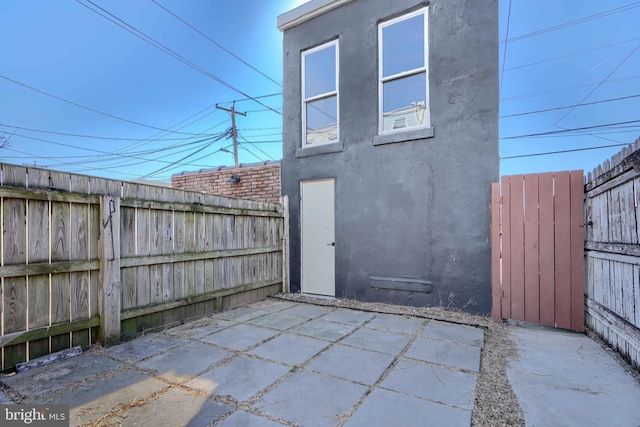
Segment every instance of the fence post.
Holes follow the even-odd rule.
[[[501,264],[500,260],[501,256],[501,231],[500,214],[501,208],[500,183],[491,183],[491,247],[492,299],[492,318],[495,323],[502,323],[501,298]]]
[[[282,252],[283,260],[282,267],[283,293],[290,293],[289,272],[289,203],[289,197],[286,195],[281,197],[281,201],[283,212],[283,217]]]
[[[114,345],[120,342],[121,330],[121,303],[120,280],[120,198],[109,195],[103,195],[100,206],[102,226],[100,252],[100,277],[98,301],[99,305],[100,321],[99,339],[104,346]]]

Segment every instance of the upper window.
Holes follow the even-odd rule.
[[[414,12],[380,24],[379,31],[379,133],[397,132],[415,127],[430,127],[430,121],[428,91],[428,9],[424,8]]]
[[[303,141],[302,146],[305,147],[339,141],[338,102],[338,40],[331,42],[309,50],[302,53],[302,101]]]

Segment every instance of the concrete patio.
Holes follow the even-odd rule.
[[[136,339],[111,348],[91,350],[77,357],[0,379],[25,403],[70,404],[71,425],[178,426],[336,426],[414,426],[437,425],[470,426],[484,334],[480,328],[414,318],[269,299],[257,303]],[[11,402],[6,394],[0,393],[1,404]]]

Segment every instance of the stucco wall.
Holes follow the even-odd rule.
[[[473,312],[486,313],[490,312],[490,183],[497,181],[499,173],[498,138],[498,0],[435,0],[430,3],[417,0],[356,0],[284,32],[284,141],[282,171],[283,194],[290,196],[290,275],[292,292],[300,289],[300,181],[335,177],[336,277],[336,296],[368,301],[382,301],[402,304],[455,306]],[[429,71],[431,120],[434,137],[383,145],[373,145],[378,128],[377,29],[380,21],[403,14],[429,3]],[[301,149],[301,51],[338,37],[340,45],[339,80],[340,144],[317,149],[336,152],[308,156]],[[432,292],[377,289],[371,285],[371,277],[408,278],[432,283]]]
[[[221,167],[213,169],[194,172],[184,172],[172,176],[172,188],[202,192],[230,197],[278,203],[281,196],[281,178],[279,161],[253,164],[241,165],[237,168],[233,167]],[[238,177],[240,182],[230,182],[232,176]]]

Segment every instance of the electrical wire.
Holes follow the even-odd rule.
[[[511,43],[525,39],[572,26],[614,14],[627,11],[640,6],[640,1],[638,1],[633,3],[585,17],[550,27],[514,37],[500,43]]]
[[[255,67],[232,52],[208,36],[185,20],[177,15],[155,0],[151,0],[154,4],[176,19],[207,40],[233,57],[242,63],[277,85],[277,86],[282,87],[282,84]]]
[[[512,0],[509,0],[508,12],[507,23],[503,53],[503,57],[501,74],[500,79],[500,92],[502,92],[504,77],[505,67],[507,54],[508,40],[510,25],[510,21],[512,9]]]
[[[239,144],[238,146],[248,152],[261,162],[266,161],[262,158],[261,158],[253,152],[247,148],[244,144]]]
[[[130,154],[126,155],[122,154],[113,154],[109,152],[77,146],[39,138],[16,134],[17,136],[28,139],[50,143],[56,145],[63,146],[96,153],[104,155],[110,155],[116,158],[110,160],[117,160],[117,158],[121,158],[142,160],[145,164],[151,161],[159,161],[163,163],[172,163],[158,160],[153,158],[143,157],[144,154],[156,154],[162,151],[167,151],[167,149],[156,149],[138,153],[134,155]],[[191,142],[190,145],[195,145],[204,142],[205,144],[213,139],[216,141],[227,135],[223,133],[215,138],[205,138],[201,140]],[[85,160],[78,162],[59,162],[58,165],[73,165],[80,164],[87,165],[89,162]],[[93,165],[101,162],[101,160],[93,160]],[[8,132],[0,131],[0,133],[9,134]],[[178,148],[174,146],[174,147],[170,149]],[[69,156],[65,156],[65,158],[69,158]],[[109,161],[109,159],[103,161]],[[117,167],[122,167],[121,165]],[[176,153],[171,154],[175,155]]]
[[[253,146],[253,147],[266,156],[271,160],[275,160],[275,158],[250,141],[248,140],[243,136],[239,134],[237,135],[246,142]]]
[[[640,37],[631,39],[602,46],[585,50],[547,59],[525,64],[508,68],[504,71],[511,71],[523,68],[537,65],[554,61],[565,59],[570,57],[582,55],[596,51],[608,48],[615,46],[624,44],[640,40]]]
[[[155,141],[153,142],[162,141],[181,141],[209,136],[213,136],[215,135],[194,134],[193,136],[182,138],[158,138],[154,139],[144,138],[111,137],[93,135],[69,133],[24,127],[0,123],[0,126],[8,127],[13,129],[29,131],[33,132],[50,134],[73,137],[77,137],[91,139],[107,140],[130,141]]]
[[[165,53],[206,76],[212,79],[218,83],[248,98],[279,115],[281,115],[281,113],[258,100],[213,74],[183,57],[179,54],[118,17],[95,3],[91,0],[84,0],[101,11],[95,9],[79,0],[74,0],[79,4],[137,37]]]
[[[563,150],[550,152],[534,153],[522,155],[511,156],[501,157],[500,160],[505,160],[523,158],[539,156],[551,155],[558,154],[575,152],[592,150],[608,148],[624,146],[628,146],[628,143],[621,143],[619,144],[615,144],[602,146],[582,148],[577,149]]]
[[[222,139],[222,138],[227,135],[223,135],[218,138],[212,141],[206,146],[194,151],[191,153],[174,162],[155,171],[145,175],[140,178],[142,179],[154,176],[161,172],[162,172],[174,166],[181,164],[185,160],[191,157],[209,147],[214,143]]]
[[[640,49],[640,44],[638,44],[617,66],[586,95],[584,96],[578,104],[573,107],[555,122],[554,125],[555,126],[573,112],[577,108],[607,81],[625,62],[632,57],[634,53]]]
[[[516,117],[547,112],[554,111],[576,107],[580,107],[592,105],[623,100],[640,97],[640,94],[632,95],[621,97],[601,100],[588,103],[576,104],[568,106],[550,108],[546,109],[524,112],[507,115],[501,116],[499,117],[500,119]]]
[[[586,84],[565,87],[544,91],[537,92],[526,94],[503,98],[500,99],[500,102],[505,102],[527,98],[540,96],[554,94],[562,92],[579,89],[587,87],[591,87],[600,84],[598,83],[590,83]],[[640,77],[640,73],[635,75],[629,76],[622,78],[614,79],[606,81],[604,84],[618,83],[630,80],[638,79]]]
[[[523,135],[512,136],[506,137],[501,137],[500,140],[504,140],[519,139],[542,136],[556,135],[571,132],[583,130],[596,129],[600,128],[613,126],[624,125],[634,123],[640,123],[640,120],[632,120],[628,121],[606,124],[602,124],[598,125],[581,127],[569,129],[565,129],[561,130],[527,134]]]
[[[0,74],[0,78],[1,78],[15,84],[65,103],[108,117],[125,122],[139,126],[169,133],[179,134],[193,136],[198,134],[179,132],[173,131],[145,124],[107,113],[95,109],[66,99],[41,90],[29,85]]]

